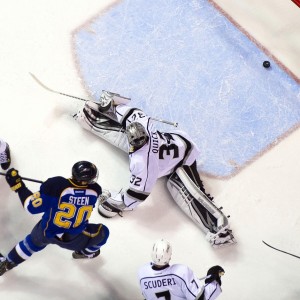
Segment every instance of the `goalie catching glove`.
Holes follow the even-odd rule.
[[[103,113],[104,112],[106,112],[111,109],[113,112],[113,106],[115,106],[121,104],[125,104],[129,102],[131,98],[127,98],[120,95],[119,94],[103,90],[99,100],[99,111]]]
[[[7,182],[13,191],[17,192],[23,187],[25,187],[25,185],[22,179],[19,175],[19,174],[18,170],[12,168],[8,170],[5,176]]]

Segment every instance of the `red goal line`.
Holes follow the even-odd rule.
[[[299,8],[300,6],[300,0],[292,0],[293,4],[294,2]]]

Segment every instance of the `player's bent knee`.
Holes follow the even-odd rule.
[[[107,241],[109,237],[110,233],[108,227],[103,224],[88,224],[88,225],[85,232],[90,236],[90,240],[87,246],[86,247],[92,246],[95,245],[100,246],[104,245]]]

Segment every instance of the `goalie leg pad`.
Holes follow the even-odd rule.
[[[99,112],[97,108],[97,103],[91,101],[87,101],[82,109],[78,113],[73,116],[76,121],[85,129],[100,137],[115,146],[127,153],[129,149],[128,140],[124,130],[121,125],[111,115]]]
[[[215,206],[211,200],[206,194],[202,192],[198,185],[196,185],[186,172],[183,167],[179,167],[168,179],[167,184],[168,189],[175,201],[184,212],[206,233],[206,237],[214,247],[218,247],[234,243],[236,242],[229,228],[228,220],[221,210]]]

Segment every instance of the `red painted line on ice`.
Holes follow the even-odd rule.
[[[300,0],[292,0],[293,4],[294,2],[299,8],[300,6]]]
[[[291,77],[298,83],[300,84],[300,78],[287,67],[278,59],[273,55],[271,51],[258,42],[255,38],[232,17],[226,12],[215,2],[214,1],[216,0],[207,0],[221,13],[236,27],[242,32],[254,43],[267,55],[273,60]],[[292,0],[295,4],[299,3],[299,8],[300,6],[300,0]]]

